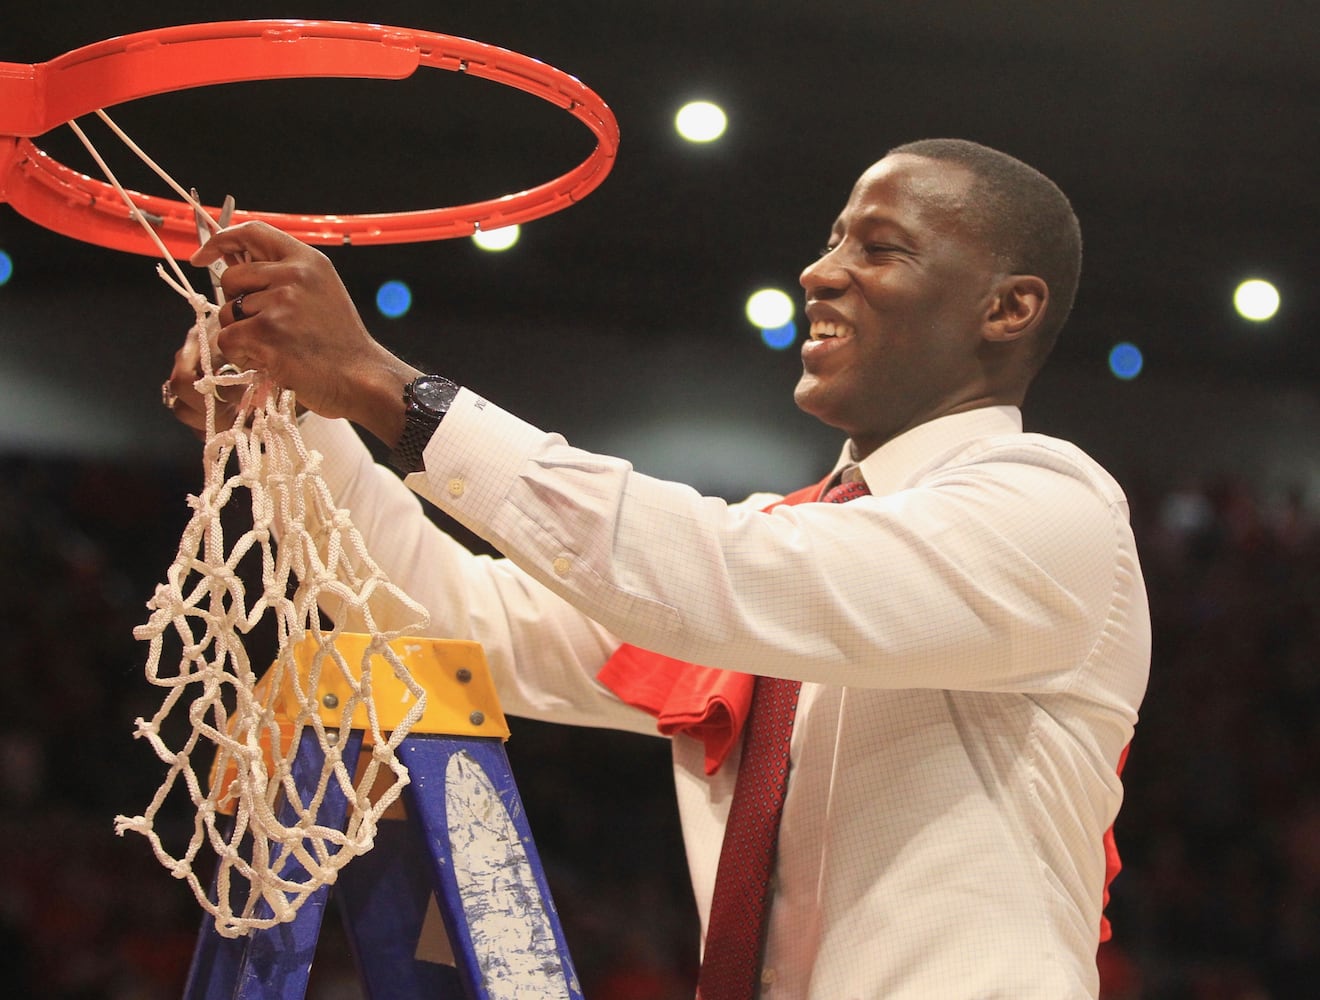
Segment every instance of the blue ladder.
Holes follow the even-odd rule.
[[[334,886],[324,886],[307,898],[292,921],[236,938],[221,936],[209,916],[203,920],[184,994],[187,1000],[300,1000],[305,996],[324,912],[333,890],[365,994],[372,1000],[584,1000],[503,745],[508,732],[479,644],[447,640],[407,639],[390,644],[427,693],[427,710],[396,750],[412,779],[401,795],[405,817],[379,821],[373,849],[344,865]],[[320,777],[325,753],[310,726],[303,731],[293,770],[295,785],[306,802]],[[390,692],[403,690],[382,658],[371,680],[383,730],[390,730],[384,706],[403,703]],[[343,830],[349,805],[336,783],[330,784],[316,822]],[[318,705],[347,704],[348,690],[336,670],[325,669],[317,688]],[[355,772],[368,725],[355,716],[340,755],[351,774]],[[359,663],[349,648],[366,638],[341,635],[337,644],[348,664]],[[306,871],[291,857],[282,876],[297,881]],[[294,651],[305,685],[309,648]],[[327,731],[338,730],[339,720],[322,712]],[[281,821],[292,821],[293,810],[285,805]]]

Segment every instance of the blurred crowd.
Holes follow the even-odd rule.
[[[1134,516],[1152,605],[1155,641],[1151,686],[1125,775],[1127,799],[1116,829],[1124,862],[1109,910],[1116,934],[1099,955],[1107,1000],[1276,1000],[1312,996],[1320,974],[1320,520],[1301,496],[1267,496],[1248,483],[1225,479],[1174,490],[1132,490]],[[143,810],[164,770],[148,747],[132,739],[134,717],[154,712],[160,697],[144,680],[145,647],[131,635],[175,550],[201,470],[11,456],[0,460],[0,632],[8,653],[0,741],[0,963],[9,996],[87,1000],[150,1000],[179,996],[202,915],[188,890],[157,864],[145,839],[113,835],[114,816]],[[588,1000],[691,1000],[697,936],[663,741],[516,721],[508,750]],[[350,1000],[361,995],[333,916],[324,931],[309,997]]]

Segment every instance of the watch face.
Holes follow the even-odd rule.
[[[436,376],[422,376],[413,381],[411,392],[412,399],[420,408],[437,416],[442,416],[447,412],[459,389],[452,381]]]

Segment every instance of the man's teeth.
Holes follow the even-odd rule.
[[[811,324],[810,332],[811,339],[815,340],[841,338],[851,335],[853,329],[849,325],[827,321],[818,321]]]

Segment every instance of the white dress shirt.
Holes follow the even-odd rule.
[[[388,576],[433,611],[433,634],[482,642],[509,714],[655,734],[653,718],[619,702],[594,677],[621,640],[696,663],[803,680],[760,994],[768,1000],[1094,997],[1104,863],[1102,839],[1122,800],[1115,764],[1133,732],[1149,666],[1150,615],[1121,488],[1091,459],[1070,443],[1023,432],[1016,407],[986,408],[933,420],[885,444],[860,464],[872,494],[844,505],[807,504],[760,512],[770,494],[734,506],[637,473],[623,460],[583,452],[463,390],[425,451],[426,469],[407,483],[509,557],[475,557],[435,527],[397,477],[377,464],[347,424],[311,418],[302,427],[307,444],[324,454],[323,474]],[[738,758],[736,749],[715,776],[704,775],[702,744],[682,735],[672,740],[678,799],[695,894],[704,932]]]

